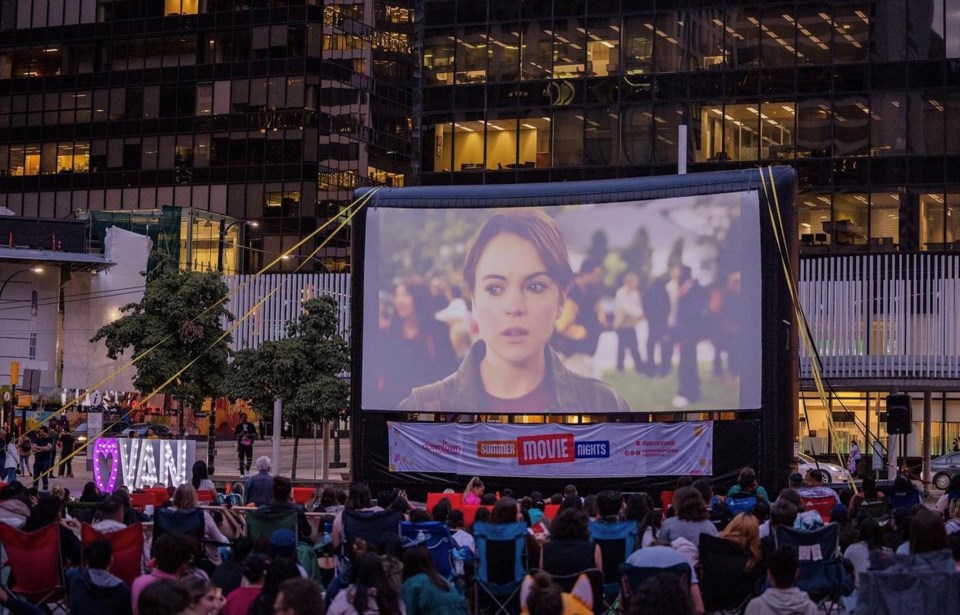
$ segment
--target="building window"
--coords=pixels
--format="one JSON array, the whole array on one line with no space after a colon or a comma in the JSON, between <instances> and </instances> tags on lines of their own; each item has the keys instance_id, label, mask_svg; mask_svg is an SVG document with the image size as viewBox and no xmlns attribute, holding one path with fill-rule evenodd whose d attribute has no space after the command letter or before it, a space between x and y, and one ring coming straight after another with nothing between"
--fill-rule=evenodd
<instances>
[{"instance_id":1,"label":"building window","mask_svg":"<svg viewBox=\"0 0 960 615\"><path fill-rule=\"evenodd\" d=\"M839 249L854 249L867 243L869 200L869 194L837 193L834 199L834 212L832 221L823 225L826 232L830 234L831 242Z\"/></svg>"},{"instance_id":2,"label":"building window","mask_svg":"<svg viewBox=\"0 0 960 615\"><path fill-rule=\"evenodd\" d=\"M870 201L870 218L869 239L872 249L891 250L899 243L900 206L901 196L896 193L872 193Z\"/></svg>"},{"instance_id":3,"label":"building window","mask_svg":"<svg viewBox=\"0 0 960 615\"><path fill-rule=\"evenodd\" d=\"M31 360L36 360L37 354L37 333L30 333L29 340L29 345L28 358ZM36 313L34 310L34 316Z\"/></svg>"},{"instance_id":4,"label":"building window","mask_svg":"<svg viewBox=\"0 0 960 615\"><path fill-rule=\"evenodd\" d=\"M173 15L192 15L198 13L199 4L199 0L164 0L164 15L168 16Z\"/></svg>"},{"instance_id":5,"label":"building window","mask_svg":"<svg viewBox=\"0 0 960 615\"><path fill-rule=\"evenodd\" d=\"M265 200L264 217L294 217L299 215L300 205L300 191L275 191L275 192L265 192Z\"/></svg>"},{"instance_id":6,"label":"building window","mask_svg":"<svg viewBox=\"0 0 960 615\"><path fill-rule=\"evenodd\" d=\"M829 195L804 194L799 196L798 217L801 247L808 248L814 246L829 246L831 236L828 231L830 227L831 200Z\"/></svg>"},{"instance_id":7,"label":"building window","mask_svg":"<svg viewBox=\"0 0 960 615\"><path fill-rule=\"evenodd\" d=\"M627 75L646 74L653 71L653 39L655 29L652 16L637 16L635 17L626 17L624 21L624 62Z\"/></svg>"},{"instance_id":8,"label":"building window","mask_svg":"<svg viewBox=\"0 0 960 615\"><path fill-rule=\"evenodd\" d=\"M794 158L795 106L791 101L770 103L704 106L699 114L697 161L721 161L783 160Z\"/></svg>"},{"instance_id":9,"label":"building window","mask_svg":"<svg viewBox=\"0 0 960 615\"><path fill-rule=\"evenodd\" d=\"M521 33L522 38L521 45L521 80L527 80L543 79L551 75L553 53L549 17L543 22L532 20Z\"/></svg>"},{"instance_id":10,"label":"building window","mask_svg":"<svg viewBox=\"0 0 960 615\"><path fill-rule=\"evenodd\" d=\"M649 165L652 161L653 129L653 109L652 104L644 104L644 105L625 107L622 112L623 116L622 126L623 136L623 164L630 165Z\"/></svg>"}]
</instances>

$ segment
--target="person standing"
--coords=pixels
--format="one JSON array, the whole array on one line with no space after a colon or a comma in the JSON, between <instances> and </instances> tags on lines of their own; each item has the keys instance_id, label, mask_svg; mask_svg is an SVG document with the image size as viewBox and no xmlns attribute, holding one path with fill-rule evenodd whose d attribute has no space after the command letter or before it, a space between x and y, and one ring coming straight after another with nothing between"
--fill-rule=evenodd
<instances>
[{"instance_id":1,"label":"person standing","mask_svg":"<svg viewBox=\"0 0 960 615\"><path fill-rule=\"evenodd\" d=\"M11 433L7 433L3 444L5 448L5 455L3 471L3 482L8 483L13 483L16 479L17 470L20 464L19 448L13 438Z\"/></svg>"},{"instance_id":2,"label":"person standing","mask_svg":"<svg viewBox=\"0 0 960 615\"><path fill-rule=\"evenodd\" d=\"M72 459L75 446L75 438L68 430L64 430L59 438L60 458L61 462L58 468L57 473L58 477L63 477L66 473L66 477L74 478L72 463Z\"/></svg>"},{"instance_id":3,"label":"person standing","mask_svg":"<svg viewBox=\"0 0 960 615\"><path fill-rule=\"evenodd\" d=\"M614 320L613 325L618 338L617 359L616 367L618 372L624 372L625 355L629 352L633 360L634 370L639 373L643 372L646 368L640 358L636 326L643 317L643 311L639 286L639 276L634 273L627 273L623 279L623 285L616 292L615 297Z\"/></svg>"},{"instance_id":4,"label":"person standing","mask_svg":"<svg viewBox=\"0 0 960 615\"><path fill-rule=\"evenodd\" d=\"M23 475L31 475L29 459L33 448L33 443L28 434L24 433L18 438L18 446L20 455L20 473Z\"/></svg>"},{"instance_id":5,"label":"person standing","mask_svg":"<svg viewBox=\"0 0 960 615\"><path fill-rule=\"evenodd\" d=\"M680 265L676 280L676 304L673 322L673 338L678 342L679 350L678 385L677 395L673 398L673 406L679 409L686 408L689 404L699 402L701 397L700 377L697 359L697 348L706 305L703 288L691 274L691 268Z\"/></svg>"},{"instance_id":6,"label":"person standing","mask_svg":"<svg viewBox=\"0 0 960 615\"><path fill-rule=\"evenodd\" d=\"M34 449L33 486L38 486L42 478L42 486L45 491L49 489L48 474L54 453L53 449L54 447L48 428L44 425L39 428Z\"/></svg>"},{"instance_id":7,"label":"person standing","mask_svg":"<svg viewBox=\"0 0 960 615\"><path fill-rule=\"evenodd\" d=\"M847 468L851 475L855 477L857 474L858 466L861 459L861 453L856 440L852 440L847 460Z\"/></svg>"},{"instance_id":8,"label":"person standing","mask_svg":"<svg viewBox=\"0 0 960 615\"><path fill-rule=\"evenodd\" d=\"M249 472L252 464L253 444L257 436L257 431L253 424L248 421L246 414L240 414L240 423L235 429L236 442L240 476L243 477Z\"/></svg>"},{"instance_id":9,"label":"person standing","mask_svg":"<svg viewBox=\"0 0 960 615\"><path fill-rule=\"evenodd\" d=\"M603 265L599 260L586 259L582 264L579 272L575 277L562 306L560 317L557 320L555 340L556 349L565 356L564 365L573 372L589 378L594 378L594 356L597 350L600 335L607 327L606 315L600 305L603 287Z\"/></svg>"}]
</instances>

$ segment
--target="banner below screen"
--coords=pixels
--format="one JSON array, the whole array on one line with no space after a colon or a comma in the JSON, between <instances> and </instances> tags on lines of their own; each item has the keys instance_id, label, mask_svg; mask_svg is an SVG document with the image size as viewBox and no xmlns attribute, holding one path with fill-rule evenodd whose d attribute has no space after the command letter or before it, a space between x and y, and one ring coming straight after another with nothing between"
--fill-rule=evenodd
<instances>
[{"instance_id":1,"label":"banner below screen","mask_svg":"<svg viewBox=\"0 0 960 615\"><path fill-rule=\"evenodd\" d=\"M388 422L390 472L422 472L485 476L590 477L621 477L688 475L712 475L713 422L687 422L683 423L566 425L430 424Z\"/></svg>"}]
</instances>

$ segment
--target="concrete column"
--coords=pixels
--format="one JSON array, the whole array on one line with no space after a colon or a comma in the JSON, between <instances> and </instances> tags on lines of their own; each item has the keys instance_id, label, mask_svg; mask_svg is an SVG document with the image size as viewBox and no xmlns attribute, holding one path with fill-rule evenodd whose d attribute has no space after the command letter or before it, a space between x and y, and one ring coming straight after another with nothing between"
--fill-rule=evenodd
<instances>
[{"instance_id":1,"label":"concrete column","mask_svg":"<svg viewBox=\"0 0 960 615\"><path fill-rule=\"evenodd\" d=\"M932 396L930 391L925 391L923 402L923 423L922 432L923 442L922 449L923 465L922 476L925 494L929 492L929 486L932 480L931 461L931 433L932 429L931 420L931 401Z\"/></svg>"}]
</instances>

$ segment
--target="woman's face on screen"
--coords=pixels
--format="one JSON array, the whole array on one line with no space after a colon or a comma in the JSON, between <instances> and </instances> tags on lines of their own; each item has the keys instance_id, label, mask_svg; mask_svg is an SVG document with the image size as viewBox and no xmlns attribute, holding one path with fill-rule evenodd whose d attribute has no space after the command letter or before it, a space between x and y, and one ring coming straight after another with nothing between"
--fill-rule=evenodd
<instances>
[{"instance_id":1,"label":"woman's face on screen","mask_svg":"<svg viewBox=\"0 0 960 615\"><path fill-rule=\"evenodd\" d=\"M548 274L542 259L532 243L514 234L502 234L493 238L484 249L477 263L474 293L474 313L481 337L487 345L487 350L508 363L521 364L540 357L554 330L555 322L558 317L561 303L561 290Z\"/></svg>"}]
</instances>

